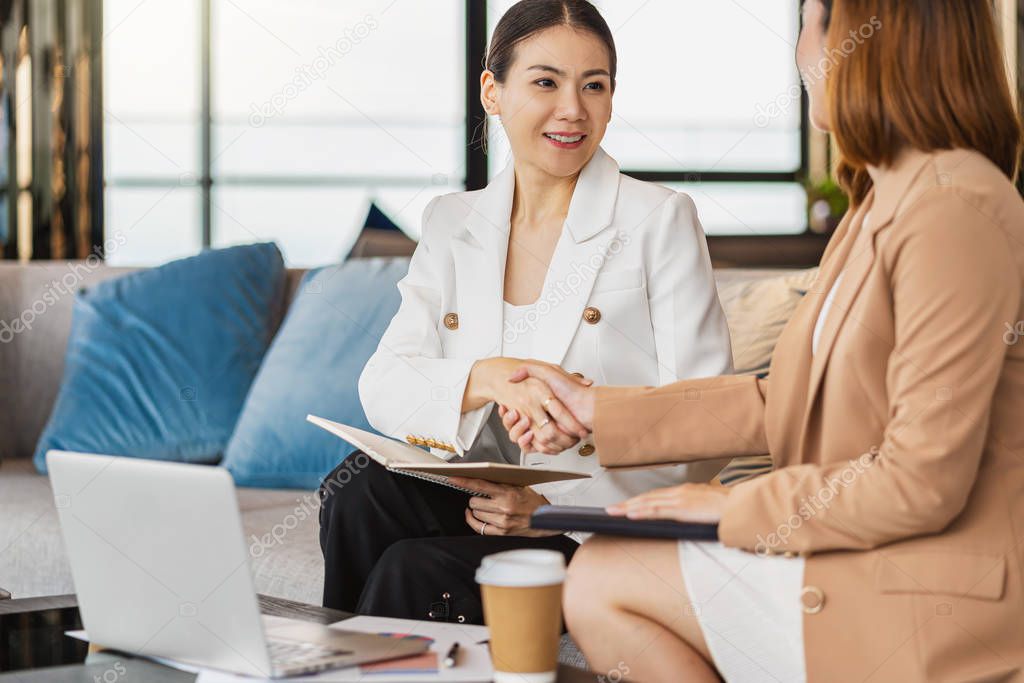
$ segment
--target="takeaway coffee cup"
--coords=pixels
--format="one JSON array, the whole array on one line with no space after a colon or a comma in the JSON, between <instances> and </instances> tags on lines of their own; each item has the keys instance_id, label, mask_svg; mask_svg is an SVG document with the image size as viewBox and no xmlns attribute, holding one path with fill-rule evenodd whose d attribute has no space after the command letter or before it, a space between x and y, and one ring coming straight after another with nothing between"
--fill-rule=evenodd
<instances>
[{"instance_id":1,"label":"takeaway coffee cup","mask_svg":"<svg viewBox=\"0 0 1024 683\"><path fill-rule=\"evenodd\" d=\"M556 680L557 658L562 623L561 606L562 588L565 576L565 563L562 553L546 550L514 550L485 556L475 576L481 588L485 621L490 631L490 648L495 671L494 683L552 683Z\"/></svg>"}]
</instances>

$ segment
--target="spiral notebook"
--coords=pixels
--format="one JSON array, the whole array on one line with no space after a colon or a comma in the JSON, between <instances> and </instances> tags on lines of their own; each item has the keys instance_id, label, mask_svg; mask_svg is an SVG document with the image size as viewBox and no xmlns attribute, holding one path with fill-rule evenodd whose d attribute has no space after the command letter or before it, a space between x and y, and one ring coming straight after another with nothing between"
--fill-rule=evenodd
<instances>
[{"instance_id":1,"label":"spiral notebook","mask_svg":"<svg viewBox=\"0 0 1024 683\"><path fill-rule=\"evenodd\" d=\"M447 477L462 477L480 479L495 483L517 486L525 486L565 480L591 478L588 474L578 472L532 466L523 466L492 462L449 462L415 446L313 415L307 415L307 420L349 443L389 470L393 472L426 480L476 495L480 493L450 483Z\"/></svg>"}]
</instances>

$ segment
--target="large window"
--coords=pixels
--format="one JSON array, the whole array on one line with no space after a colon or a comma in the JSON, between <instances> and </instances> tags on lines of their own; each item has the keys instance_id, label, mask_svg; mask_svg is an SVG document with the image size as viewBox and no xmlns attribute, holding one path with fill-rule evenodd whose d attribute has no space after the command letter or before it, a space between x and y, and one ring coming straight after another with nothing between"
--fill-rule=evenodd
<instances>
[{"instance_id":1,"label":"large window","mask_svg":"<svg viewBox=\"0 0 1024 683\"><path fill-rule=\"evenodd\" d=\"M278 241L290 265L307 266L336 262L347 253L372 200L416 237L423 207L434 195L484 184L506 161L508 153L495 120L489 158L469 143L482 111L475 101L480 57L490 29L513 0L429 0L104 0L104 75L107 233L120 232L127 239L107 257L114 263L150 265L213 246L268 240ZM798 0L734 0L712 3L689 0L597 0L619 44L620 68L614 115L604 145L627 173L684 189L694 196L709 234L792 234L806 231L806 198L799 180L804 169L801 105L793 53L799 18Z\"/></svg>"},{"instance_id":2,"label":"large window","mask_svg":"<svg viewBox=\"0 0 1024 683\"><path fill-rule=\"evenodd\" d=\"M346 0L342 2L302 2L274 0L214 0L211 42L213 70L213 245L218 246L261 239L276 239L291 262L306 265L341 260L355 239L371 198L400 224L417 231L424 206L434 195L463 188L462 149L464 142L464 9L460 0Z\"/></svg>"},{"instance_id":3,"label":"large window","mask_svg":"<svg viewBox=\"0 0 1024 683\"><path fill-rule=\"evenodd\" d=\"M108 256L111 263L154 264L210 246L276 240L291 266L321 265L342 259L354 241L371 201L415 234L424 205L435 195L464 188L464 3L460 0L348 0L344 1L214 0L105 0L105 69L108 230L124 233L126 244Z\"/></svg>"},{"instance_id":4,"label":"large window","mask_svg":"<svg viewBox=\"0 0 1024 683\"><path fill-rule=\"evenodd\" d=\"M107 250L107 261L116 264L151 264L195 253L202 245L200 214L201 198L196 179L200 176L200 8L198 0L158 0L140 3L135 0L104 0L103 74L105 191L105 236L118 236L117 247Z\"/></svg>"}]
</instances>

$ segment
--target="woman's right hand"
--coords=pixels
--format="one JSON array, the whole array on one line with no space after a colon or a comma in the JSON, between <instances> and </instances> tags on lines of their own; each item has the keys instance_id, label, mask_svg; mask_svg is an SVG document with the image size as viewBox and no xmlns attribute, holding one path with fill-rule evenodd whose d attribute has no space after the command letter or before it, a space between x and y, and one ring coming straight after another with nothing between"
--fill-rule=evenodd
<instances>
[{"instance_id":1,"label":"woman's right hand","mask_svg":"<svg viewBox=\"0 0 1024 683\"><path fill-rule=\"evenodd\" d=\"M520 415L517 410L511 409L499 404L498 409L503 425L507 432L510 441L518 443L520 439L526 432L529 428L530 421L528 417Z\"/></svg>"},{"instance_id":2,"label":"woman's right hand","mask_svg":"<svg viewBox=\"0 0 1024 683\"><path fill-rule=\"evenodd\" d=\"M554 395L547 383L534 377L514 383L507 380L523 363L522 359L502 358L491 358L478 361L472 368L463 401L463 411L470 410L492 400L500 405L499 412L505 422L508 411L514 411L522 425L522 434L517 433L515 441L522 439L544 445L549 451L560 452L570 447L590 433ZM587 386L591 384L590 380L576 377L554 365L544 364L572 381Z\"/></svg>"}]
</instances>

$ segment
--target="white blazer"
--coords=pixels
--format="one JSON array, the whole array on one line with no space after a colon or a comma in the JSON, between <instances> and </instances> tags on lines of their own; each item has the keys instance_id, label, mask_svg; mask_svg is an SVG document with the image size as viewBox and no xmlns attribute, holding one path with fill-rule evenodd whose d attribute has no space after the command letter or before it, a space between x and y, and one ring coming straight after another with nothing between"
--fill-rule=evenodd
<instances>
[{"instance_id":1,"label":"white blazer","mask_svg":"<svg viewBox=\"0 0 1024 683\"><path fill-rule=\"evenodd\" d=\"M580 373L602 385L659 385L683 379L732 373L732 357L728 327L719 301L703 231L690 196L622 175L615 161L600 148L581 171L535 312L532 357ZM421 240L411 260L408 275L399 282L402 304L358 380L360 397L369 422L381 433L431 448L438 455L476 460L498 460L497 439L509 441L492 403L464 415L459 412L470 369L476 360L503 355L503 287L515 178L512 161L484 190L448 194L432 200L424 211ZM589 473L593 478L533 487L555 504L606 505L656 487L711 479L720 467L714 462L621 472L602 469L589 438L558 455L520 453L521 465L539 464Z\"/></svg>"}]
</instances>

